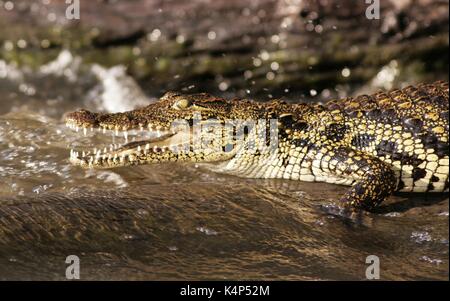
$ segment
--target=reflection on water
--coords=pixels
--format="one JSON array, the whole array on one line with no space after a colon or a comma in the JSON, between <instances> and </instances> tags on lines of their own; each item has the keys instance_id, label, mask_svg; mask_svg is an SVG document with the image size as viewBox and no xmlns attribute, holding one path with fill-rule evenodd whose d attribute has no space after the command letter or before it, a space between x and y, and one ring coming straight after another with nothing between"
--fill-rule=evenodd
<instances>
[{"instance_id":1,"label":"reflection on water","mask_svg":"<svg viewBox=\"0 0 450 301\"><path fill-rule=\"evenodd\" d=\"M65 112L84 106L94 109L109 107L101 95L108 95L107 86L88 71L74 81L64 75L76 76L68 72L60 73L54 65L56 71L38 74L27 74L21 70L9 71L10 77L0 78L0 176L0 279L64 279L66 256L73 254L81 258L81 279L365 279L365 257L377 254L381 262L383 279L448 279L448 196L398 196L391 198L377 214L365 214L355 223L328 213L345 187L278 180L255 180L215 174L190 165L159 165L96 171L79 169L68 164L69 145L92 143L92 138L82 138L66 128L60 120Z\"/></svg>"}]
</instances>

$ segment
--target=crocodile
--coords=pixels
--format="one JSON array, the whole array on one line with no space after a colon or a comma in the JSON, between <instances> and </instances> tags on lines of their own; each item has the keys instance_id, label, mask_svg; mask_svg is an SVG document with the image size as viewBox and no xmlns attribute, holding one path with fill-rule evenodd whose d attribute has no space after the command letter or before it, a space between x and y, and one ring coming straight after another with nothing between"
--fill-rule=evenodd
<instances>
[{"instance_id":1,"label":"crocodile","mask_svg":"<svg viewBox=\"0 0 450 301\"><path fill-rule=\"evenodd\" d=\"M380 91L374 94L330 100L323 103L293 103L280 100L264 102L242 99L223 99L204 93L186 95L169 91L156 102L132 111L117 113L97 113L86 110L79 110L66 115L66 124L77 131L81 130L86 134L92 131L122 136L125 143L96 148L91 151L70 151L70 163L86 168L107 168L168 162L193 162L218 172L253 178L274 178L312 182L324 182L351 186L341 198L345 208L354 209L372 210L394 192L447 192L449 184L449 89L448 82L439 81L429 84L424 83L390 91Z\"/></svg>"}]
</instances>

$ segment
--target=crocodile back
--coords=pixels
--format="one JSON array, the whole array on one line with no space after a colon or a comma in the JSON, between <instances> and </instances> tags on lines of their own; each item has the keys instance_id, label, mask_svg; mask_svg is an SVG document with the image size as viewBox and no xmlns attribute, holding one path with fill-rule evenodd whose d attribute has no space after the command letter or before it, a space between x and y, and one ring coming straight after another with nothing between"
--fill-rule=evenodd
<instances>
[{"instance_id":1,"label":"crocodile back","mask_svg":"<svg viewBox=\"0 0 450 301\"><path fill-rule=\"evenodd\" d=\"M379 92L375 94L329 101L325 106L328 112L338 112L344 116L345 124L349 131L346 142L351 147L368 153L391 165L398 178L398 190L408 192L437 192L448 191L449 159L449 87L447 82L437 82L432 84L422 84L394 90L387 92Z\"/></svg>"}]
</instances>

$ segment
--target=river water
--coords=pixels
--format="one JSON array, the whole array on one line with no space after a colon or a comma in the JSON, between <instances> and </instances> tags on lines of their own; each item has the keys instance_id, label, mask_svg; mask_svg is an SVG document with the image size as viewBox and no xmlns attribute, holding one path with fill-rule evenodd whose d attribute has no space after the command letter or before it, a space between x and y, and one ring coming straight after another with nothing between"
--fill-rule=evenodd
<instances>
[{"instance_id":1,"label":"river water","mask_svg":"<svg viewBox=\"0 0 450 301\"><path fill-rule=\"evenodd\" d=\"M263 280L366 280L366 258L370 255L379 256L382 280L426 279L448 279L449 257L448 195L401 195L390 198L377 213L364 213L353 221L330 213L336 211L336 201L347 188L319 183L304 183L291 181L246 179L209 172L192 165L169 164L96 171L74 167L68 162L69 150L74 145L92 143L93 137L83 137L66 128L63 121L64 113L83 107L94 110L115 111L126 110L151 101L125 73L122 67L107 69L98 66L87 66L64 51L57 60L34 71L19 68L0 61L0 280L65 280L66 256L77 255L80 259L82 280L209 280L232 279Z\"/></svg>"}]
</instances>

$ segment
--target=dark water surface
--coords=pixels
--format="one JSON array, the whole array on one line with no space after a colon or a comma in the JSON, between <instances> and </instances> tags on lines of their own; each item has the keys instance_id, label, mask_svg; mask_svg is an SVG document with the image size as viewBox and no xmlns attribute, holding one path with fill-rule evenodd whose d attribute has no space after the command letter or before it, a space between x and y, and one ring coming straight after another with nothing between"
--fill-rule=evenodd
<instances>
[{"instance_id":1,"label":"dark water surface","mask_svg":"<svg viewBox=\"0 0 450 301\"><path fill-rule=\"evenodd\" d=\"M246 179L213 173L192 165L170 164L108 170L85 170L69 165L68 158L70 146L91 143L94 137L83 138L65 127L61 118L65 112L81 107L108 110L128 109L120 106L135 101L136 96L127 100L119 92L130 88L125 82L98 79L88 70L73 70L74 66L63 66L51 72L31 73L0 63L0 71L8 69L8 76L0 76L0 278L9 280L28 279L65 279L66 255L78 255L81 261L81 279L92 280L257 279L321 280L334 279L365 280L366 257L374 254L381 259L381 279L448 279L449 260L448 195L405 195L392 197L377 213L365 213L354 222L329 213L336 205L336 200L347 188L319 183L304 183L292 181Z\"/></svg>"}]
</instances>

